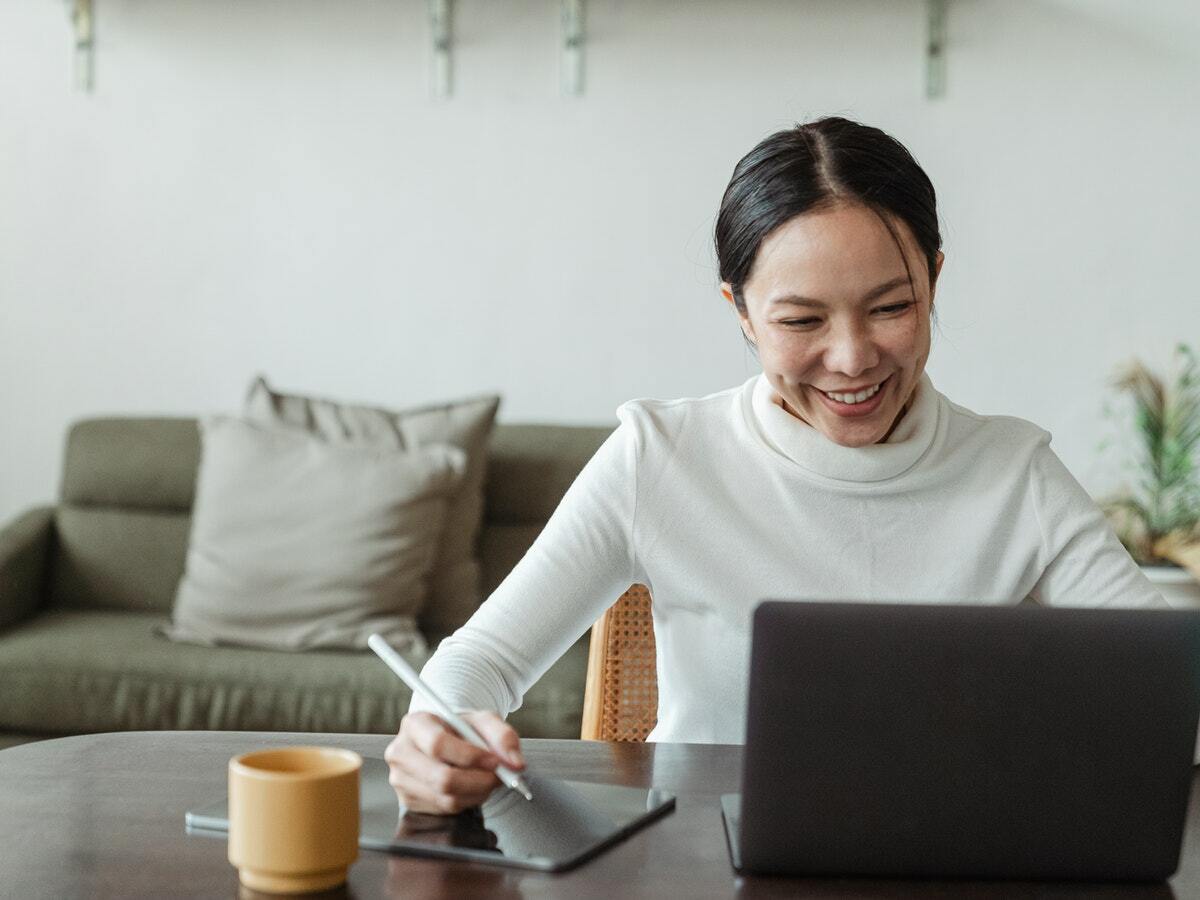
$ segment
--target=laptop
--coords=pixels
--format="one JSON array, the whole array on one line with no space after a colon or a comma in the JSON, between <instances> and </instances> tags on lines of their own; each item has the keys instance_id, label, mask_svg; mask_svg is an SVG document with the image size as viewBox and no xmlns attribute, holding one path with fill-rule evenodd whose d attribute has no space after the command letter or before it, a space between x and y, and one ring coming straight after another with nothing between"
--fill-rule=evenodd
<instances>
[{"instance_id":1,"label":"laptop","mask_svg":"<svg viewBox=\"0 0 1200 900\"><path fill-rule=\"evenodd\" d=\"M837 876L1114 881L1162 881L1177 870L1191 786L1200 701L1200 611L967 606L766 601L754 613L742 792L721 797L731 862L738 873Z\"/></svg>"}]
</instances>

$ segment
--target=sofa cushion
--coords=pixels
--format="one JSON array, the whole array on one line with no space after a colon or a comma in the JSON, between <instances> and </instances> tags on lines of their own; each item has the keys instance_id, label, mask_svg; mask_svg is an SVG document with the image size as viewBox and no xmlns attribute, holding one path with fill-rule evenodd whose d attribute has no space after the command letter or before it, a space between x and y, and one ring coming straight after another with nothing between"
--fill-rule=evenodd
<instances>
[{"instance_id":1,"label":"sofa cushion","mask_svg":"<svg viewBox=\"0 0 1200 900\"><path fill-rule=\"evenodd\" d=\"M52 553L53 563L49 577L49 605L169 612L183 571L190 524L190 514L186 511L157 510L134 507L85 506L63 503L55 512L55 545Z\"/></svg>"},{"instance_id":2,"label":"sofa cushion","mask_svg":"<svg viewBox=\"0 0 1200 900\"><path fill-rule=\"evenodd\" d=\"M68 430L59 502L55 515L56 536L47 601L52 605L170 611L183 566L200 449L196 419L154 417L150 418L97 418L77 422Z\"/></svg>"},{"instance_id":3,"label":"sofa cushion","mask_svg":"<svg viewBox=\"0 0 1200 900\"><path fill-rule=\"evenodd\" d=\"M191 508L200 452L197 421L193 418L148 417L144 418L99 418L83 420L72 425L68 433L60 493L62 502L72 506L93 507L101 506L185 512Z\"/></svg>"},{"instance_id":4,"label":"sofa cushion","mask_svg":"<svg viewBox=\"0 0 1200 900\"><path fill-rule=\"evenodd\" d=\"M0 631L30 616L41 606L44 593L44 582L52 534L53 512L52 507L37 507L26 512L15 520L0 527Z\"/></svg>"},{"instance_id":5,"label":"sofa cushion","mask_svg":"<svg viewBox=\"0 0 1200 900\"><path fill-rule=\"evenodd\" d=\"M45 612L0 637L0 732L56 734L153 729L272 730L371 733L394 733L411 700L409 690L369 651L314 651L299 653L228 647L212 648L173 643L153 633L165 617L149 613L62 609ZM578 738L588 649L586 635L567 652L526 695L524 705L508 718L522 735L532 737ZM419 669L429 654L407 652L402 654Z\"/></svg>"},{"instance_id":6,"label":"sofa cushion","mask_svg":"<svg viewBox=\"0 0 1200 900\"><path fill-rule=\"evenodd\" d=\"M60 606L121 608L169 613L183 569L200 448L196 419L126 418L84 420L69 430L64 466L62 500L56 514L57 546L51 572L50 602ZM486 597L528 547L579 471L611 432L611 427L500 424L495 425L488 458L484 518L480 542L483 576L482 597ZM459 620L419 621L427 635L444 635L463 622L474 609L472 605Z\"/></svg>"},{"instance_id":7,"label":"sofa cushion","mask_svg":"<svg viewBox=\"0 0 1200 900\"><path fill-rule=\"evenodd\" d=\"M530 524L487 524L481 533L480 550L484 596L489 596L499 585L529 549L544 526L540 523Z\"/></svg>"},{"instance_id":8,"label":"sofa cushion","mask_svg":"<svg viewBox=\"0 0 1200 900\"><path fill-rule=\"evenodd\" d=\"M424 643L415 619L427 599L430 569L446 519L447 504L461 482L466 458L461 449L433 443L408 450L353 444L332 444L301 430L277 428L218 414L202 423L203 450L185 574L179 586L169 638L200 643L222 643L278 649L365 648L368 636L376 631L399 649Z\"/></svg>"},{"instance_id":9,"label":"sofa cushion","mask_svg":"<svg viewBox=\"0 0 1200 900\"><path fill-rule=\"evenodd\" d=\"M486 473L488 441L501 398L491 395L399 411L364 405L343 403L323 398L282 393L271 388L261 376L253 382L245 402L245 416L259 422L305 429L325 440L405 449L443 443L459 447L467 456L466 471L456 493L450 499L446 523L430 575L430 600L420 617L421 627L431 632L458 628L474 611L481 600L479 565L475 552L483 511L483 489Z\"/></svg>"},{"instance_id":10,"label":"sofa cushion","mask_svg":"<svg viewBox=\"0 0 1200 900\"><path fill-rule=\"evenodd\" d=\"M492 440L486 489L486 518L492 524L545 524L581 470L613 431L613 427L515 424L498 426Z\"/></svg>"}]
</instances>

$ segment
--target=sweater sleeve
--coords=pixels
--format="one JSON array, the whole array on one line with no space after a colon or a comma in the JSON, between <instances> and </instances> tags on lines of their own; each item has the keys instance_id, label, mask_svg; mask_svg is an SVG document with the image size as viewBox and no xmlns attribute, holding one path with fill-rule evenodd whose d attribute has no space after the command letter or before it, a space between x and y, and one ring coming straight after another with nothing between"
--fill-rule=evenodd
<instances>
[{"instance_id":1,"label":"sweater sleeve","mask_svg":"<svg viewBox=\"0 0 1200 900\"><path fill-rule=\"evenodd\" d=\"M527 553L466 624L444 640L422 670L422 676L454 710L490 709L505 717L520 706L525 693L630 585L643 580L635 565L633 537L639 440L627 407L620 408L621 423L581 471ZM423 699L415 696L409 711L431 709Z\"/></svg>"},{"instance_id":2,"label":"sweater sleeve","mask_svg":"<svg viewBox=\"0 0 1200 900\"><path fill-rule=\"evenodd\" d=\"M1116 537L1103 514L1044 441L1036 448L1031 470L1031 485L1043 534L1043 551L1048 562L1031 595L1034 600L1050 605L1135 607L1168 607L1167 602L1148 580ZM1193 759L1194 764L1200 765L1200 736L1198 732Z\"/></svg>"},{"instance_id":3,"label":"sweater sleeve","mask_svg":"<svg viewBox=\"0 0 1200 900\"><path fill-rule=\"evenodd\" d=\"M1048 445L1048 434L1034 450L1030 471L1030 490L1042 533L1041 574L1031 593L1032 599L1046 605L1079 606L1150 607L1167 605L1121 544L1099 508Z\"/></svg>"}]
</instances>

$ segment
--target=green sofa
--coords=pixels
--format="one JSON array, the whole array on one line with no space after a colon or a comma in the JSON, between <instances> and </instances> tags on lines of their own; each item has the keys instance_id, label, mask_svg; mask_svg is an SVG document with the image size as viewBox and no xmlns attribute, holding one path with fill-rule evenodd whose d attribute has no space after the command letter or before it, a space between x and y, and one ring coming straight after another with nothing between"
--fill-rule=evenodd
<instances>
[{"instance_id":1,"label":"green sofa","mask_svg":"<svg viewBox=\"0 0 1200 900\"><path fill-rule=\"evenodd\" d=\"M299 653L179 644L156 635L152 627L168 618L184 564L200 447L197 420L178 418L96 418L75 423L68 434L59 504L30 510L0 530L0 747L44 737L117 730L198 729L387 733L394 731L409 702L410 692L369 652L318 651ZM499 424L493 433L485 495L485 518L479 545L486 597L523 555L579 471L612 429L600 427ZM533 737L579 737L588 642L585 634L526 695L523 705L509 719L522 734ZM422 624L432 648L444 637ZM425 656L409 656L418 669Z\"/></svg>"}]
</instances>

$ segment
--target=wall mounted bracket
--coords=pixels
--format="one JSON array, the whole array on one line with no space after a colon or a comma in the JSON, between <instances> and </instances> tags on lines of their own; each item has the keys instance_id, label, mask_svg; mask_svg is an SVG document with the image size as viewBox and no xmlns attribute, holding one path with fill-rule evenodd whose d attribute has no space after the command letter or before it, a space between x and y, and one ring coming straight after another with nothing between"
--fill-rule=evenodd
<instances>
[{"instance_id":1,"label":"wall mounted bracket","mask_svg":"<svg viewBox=\"0 0 1200 900\"><path fill-rule=\"evenodd\" d=\"M75 88L89 93L94 88L94 15L93 0L67 0L70 7L70 13L74 34L73 60L74 80Z\"/></svg>"},{"instance_id":2,"label":"wall mounted bracket","mask_svg":"<svg viewBox=\"0 0 1200 900\"><path fill-rule=\"evenodd\" d=\"M946 75L946 27L947 11L949 0L927 0L926 82L926 96L931 99L942 97L945 93Z\"/></svg>"},{"instance_id":3,"label":"wall mounted bracket","mask_svg":"<svg viewBox=\"0 0 1200 900\"><path fill-rule=\"evenodd\" d=\"M562 41L561 60L561 87L564 95L581 96L584 88L585 0L560 0ZM427 0L431 37L430 94L437 99L449 97L453 91L452 64L452 0ZM944 96L946 88L946 40L949 0L926 0L926 29L925 68L926 96L932 100ZM73 64L75 88L87 92L93 91L95 61L94 0L66 0L74 32Z\"/></svg>"},{"instance_id":4,"label":"wall mounted bracket","mask_svg":"<svg viewBox=\"0 0 1200 900\"><path fill-rule=\"evenodd\" d=\"M430 90L432 98L448 98L452 92L451 23L451 0L428 0L428 6L432 43L431 73Z\"/></svg>"},{"instance_id":5,"label":"wall mounted bracket","mask_svg":"<svg viewBox=\"0 0 1200 900\"><path fill-rule=\"evenodd\" d=\"M580 96L583 92L584 0L561 0L561 13L563 44L561 69L562 73L562 90L567 95Z\"/></svg>"}]
</instances>

